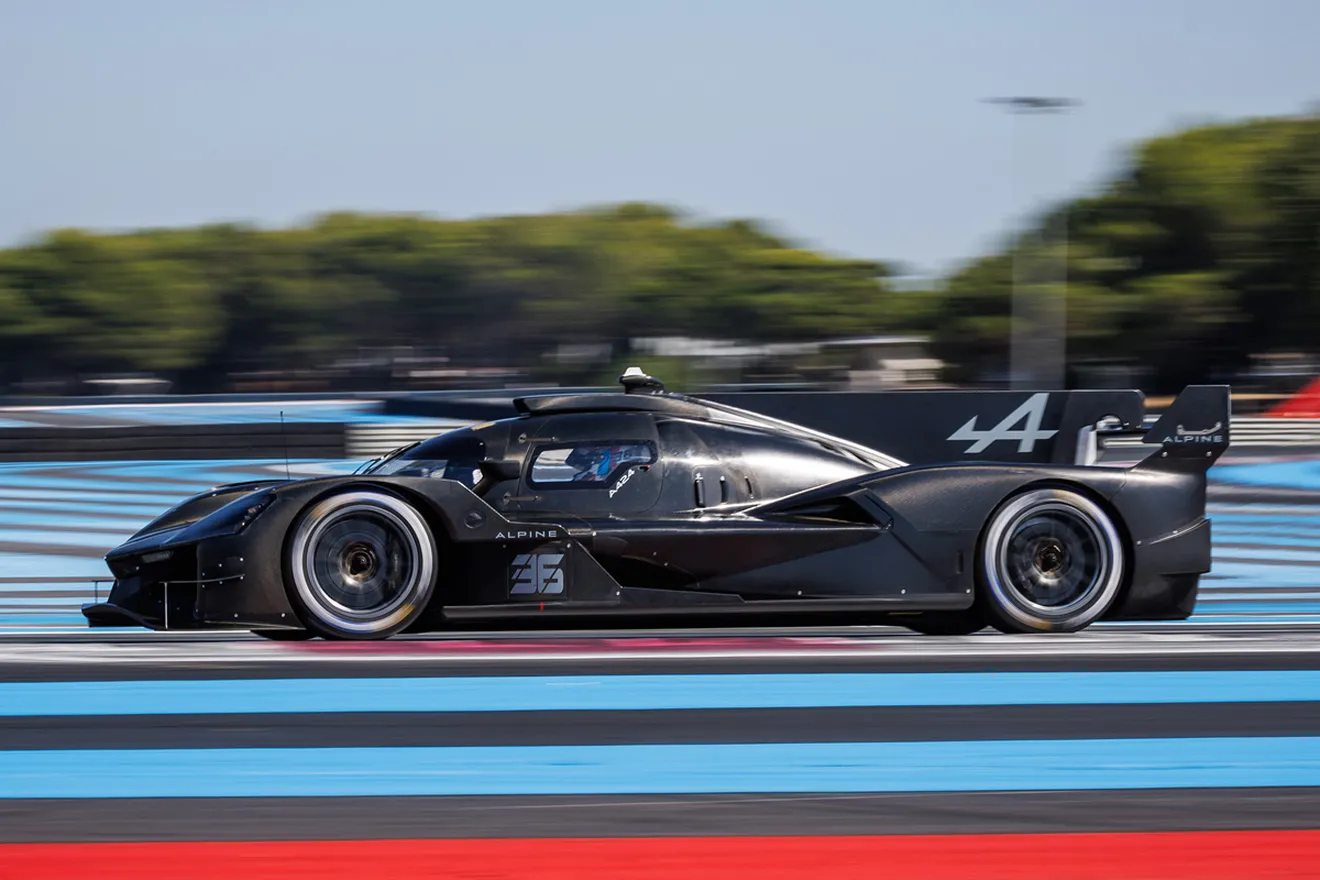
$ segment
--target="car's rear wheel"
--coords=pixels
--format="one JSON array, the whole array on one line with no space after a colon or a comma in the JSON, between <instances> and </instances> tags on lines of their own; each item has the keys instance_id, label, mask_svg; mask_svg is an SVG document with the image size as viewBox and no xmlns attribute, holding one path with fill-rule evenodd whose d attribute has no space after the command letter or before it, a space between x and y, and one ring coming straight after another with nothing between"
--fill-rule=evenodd
<instances>
[{"instance_id":1,"label":"car's rear wheel","mask_svg":"<svg viewBox=\"0 0 1320 880\"><path fill-rule=\"evenodd\" d=\"M403 629L423 613L435 587L437 548L429 526L415 508L400 498L377 490L360 490L326 497L312 506L297 522L288 545L288 574L292 586L291 595L308 630L332 638L355 639L385 638Z\"/></svg>"},{"instance_id":2,"label":"car's rear wheel","mask_svg":"<svg viewBox=\"0 0 1320 880\"><path fill-rule=\"evenodd\" d=\"M1110 517L1097 503L1075 491L1059 488L1038 488L1011 497L995 512L985 530L980 553L978 607L994 627L1006 632L1075 632L1095 621L1113 604L1121 588L1125 558L1124 542Z\"/></svg>"}]
</instances>

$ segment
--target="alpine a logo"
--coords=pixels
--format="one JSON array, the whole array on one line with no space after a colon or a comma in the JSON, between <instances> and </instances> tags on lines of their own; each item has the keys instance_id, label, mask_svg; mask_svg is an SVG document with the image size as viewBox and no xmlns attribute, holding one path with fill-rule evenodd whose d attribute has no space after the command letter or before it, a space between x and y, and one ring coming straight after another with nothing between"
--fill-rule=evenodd
<instances>
[{"instance_id":1,"label":"alpine a logo","mask_svg":"<svg viewBox=\"0 0 1320 880\"><path fill-rule=\"evenodd\" d=\"M1058 430L1040 430L1049 395L1046 391L1033 395L992 428L984 430L977 430L978 417L974 416L946 439L953 441L974 441L965 451L966 455L984 452L991 444L1000 441L1017 440L1019 453L1031 453L1037 440L1048 440L1056 434Z\"/></svg>"},{"instance_id":2,"label":"alpine a logo","mask_svg":"<svg viewBox=\"0 0 1320 880\"><path fill-rule=\"evenodd\" d=\"M517 540L540 539L551 539L559 537L557 530L549 529L551 530L534 530L498 531L495 537L496 540Z\"/></svg>"}]
</instances>

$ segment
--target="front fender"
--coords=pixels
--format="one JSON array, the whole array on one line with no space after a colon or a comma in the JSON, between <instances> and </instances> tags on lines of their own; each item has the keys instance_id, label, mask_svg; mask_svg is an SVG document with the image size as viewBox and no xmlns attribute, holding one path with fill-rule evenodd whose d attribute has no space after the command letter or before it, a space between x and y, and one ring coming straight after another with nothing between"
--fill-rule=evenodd
<instances>
[{"instance_id":1,"label":"front fender","mask_svg":"<svg viewBox=\"0 0 1320 880\"><path fill-rule=\"evenodd\" d=\"M126 544L149 535L193 524L243 496L267 487L285 485L287 481L275 480L262 480L219 486L186 499L158 516L141 529Z\"/></svg>"}]
</instances>

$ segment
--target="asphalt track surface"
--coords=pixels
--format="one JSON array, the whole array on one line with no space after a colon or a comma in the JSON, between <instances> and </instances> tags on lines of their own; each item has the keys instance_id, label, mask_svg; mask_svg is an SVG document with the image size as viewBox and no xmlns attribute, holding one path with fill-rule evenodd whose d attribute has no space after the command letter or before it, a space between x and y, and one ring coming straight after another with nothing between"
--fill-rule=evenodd
<instances>
[{"instance_id":1,"label":"asphalt track surface","mask_svg":"<svg viewBox=\"0 0 1320 880\"><path fill-rule=\"evenodd\" d=\"M407 640L382 646L275 645L243 639L129 639L97 644L8 639L0 648L0 841L8 842L880 835L1313 829L1320 821L1320 643L1309 630L1265 635L1244 630L1211 634L1116 632L1052 638L977 636L943 640L868 631L806 633L549 634L535 638ZM435 699L462 709L435 712Z\"/></svg>"},{"instance_id":2,"label":"asphalt track surface","mask_svg":"<svg viewBox=\"0 0 1320 880\"><path fill-rule=\"evenodd\" d=\"M370 644L274 644L242 636L12 636L0 641L0 876L17 878L456 877L555 880L778 877L1043 878L1237 878L1315 876L1320 857L1320 643L1314 627L1237 624L1190 628L1109 628L1067 636L927 638L887 628L471 634Z\"/></svg>"}]
</instances>

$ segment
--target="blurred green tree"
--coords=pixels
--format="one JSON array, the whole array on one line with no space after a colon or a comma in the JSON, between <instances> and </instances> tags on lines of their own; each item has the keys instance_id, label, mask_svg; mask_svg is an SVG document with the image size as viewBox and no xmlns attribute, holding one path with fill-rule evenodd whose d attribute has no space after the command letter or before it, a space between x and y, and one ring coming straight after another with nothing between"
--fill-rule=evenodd
<instances>
[{"instance_id":1,"label":"blurred green tree","mask_svg":"<svg viewBox=\"0 0 1320 880\"><path fill-rule=\"evenodd\" d=\"M1281 347L1315 349L1320 327L1320 306L1316 298L1320 259L1320 121L1311 117L1258 120L1194 128L1140 144L1132 151L1129 164L1100 194L1051 208L1041 221L998 254L973 261L945 280L932 326L936 351L957 363L954 377L969 380L1007 369L1014 254L1030 260L1062 245L1057 229L1067 228L1066 257L1069 361L1074 364L1092 360L1126 360L1150 372L1152 386L1165 390L1241 369L1250 354Z\"/></svg>"},{"instance_id":2,"label":"blurred green tree","mask_svg":"<svg viewBox=\"0 0 1320 880\"><path fill-rule=\"evenodd\" d=\"M292 229L264 230L232 224L105 235L65 229L0 254L0 378L6 382L112 371L167 373L188 390L220 389L233 373L318 367L392 346L442 353L461 365L522 366L570 380L598 379L599 365L566 377L544 357L561 345L611 343L613 359L629 356L628 340L643 336L683 336L765 342L906 332L928 332L953 381L982 381L1007 371L1014 276L1044 293L1063 289L1042 267L1067 266L1068 353L1073 364L1107 359L1141 364L1161 390L1235 369L1252 353L1285 347L1312 351L1320 338L1320 117L1305 116L1198 127L1138 144L1125 168L1097 194L1052 207L1034 225L930 287L901 287L894 265L831 255L797 246L755 220L700 222L664 205L631 203L544 215L445 220L413 215L329 214Z\"/></svg>"}]
</instances>

